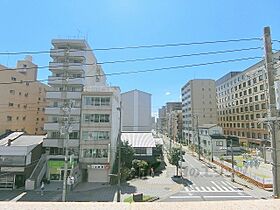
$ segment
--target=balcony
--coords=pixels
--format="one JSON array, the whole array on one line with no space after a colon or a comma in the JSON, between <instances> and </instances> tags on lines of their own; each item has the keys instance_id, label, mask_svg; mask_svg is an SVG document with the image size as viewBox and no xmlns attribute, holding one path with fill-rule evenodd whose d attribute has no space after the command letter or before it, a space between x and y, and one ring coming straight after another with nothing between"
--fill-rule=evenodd
<instances>
[{"instance_id":1,"label":"balcony","mask_svg":"<svg viewBox=\"0 0 280 210\"><path fill-rule=\"evenodd\" d=\"M59 107L49 107L45 108L45 114L48 115L62 115L64 114L63 110ZM71 115L80 115L80 108L71 108Z\"/></svg>"},{"instance_id":2,"label":"balcony","mask_svg":"<svg viewBox=\"0 0 280 210\"><path fill-rule=\"evenodd\" d=\"M84 78L76 78L65 80L61 77L59 77L49 76L48 79L48 84L51 85L60 85L64 84L71 85L84 85Z\"/></svg>"},{"instance_id":3,"label":"balcony","mask_svg":"<svg viewBox=\"0 0 280 210\"><path fill-rule=\"evenodd\" d=\"M54 91L50 92L47 92L46 94L46 98L49 99L81 99L81 92L65 92L67 93L63 92ZM66 96L63 95L66 94Z\"/></svg>"},{"instance_id":4,"label":"balcony","mask_svg":"<svg viewBox=\"0 0 280 210\"><path fill-rule=\"evenodd\" d=\"M55 139L47 138L43 140L43 147L53 147L64 148L65 146L64 142L67 142L63 140L65 139L58 139L60 138ZM69 139L67 146L70 147L79 147L79 139Z\"/></svg>"},{"instance_id":5,"label":"balcony","mask_svg":"<svg viewBox=\"0 0 280 210\"><path fill-rule=\"evenodd\" d=\"M62 125L59 123L45 123L44 126L44 130L49 131L59 131ZM73 132L74 131L79 131L80 128L80 124L78 123L73 123L75 124L71 124Z\"/></svg>"},{"instance_id":6,"label":"balcony","mask_svg":"<svg viewBox=\"0 0 280 210\"><path fill-rule=\"evenodd\" d=\"M71 50L70 48L68 55L70 57L86 57L86 53L88 52L81 50ZM53 58L60 57L64 57L66 54L64 50L62 49L51 49L50 56Z\"/></svg>"},{"instance_id":7,"label":"balcony","mask_svg":"<svg viewBox=\"0 0 280 210\"><path fill-rule=\"evenodd\" d=\"M81 63L69 63L68 68L67 66L68 70L68 71L72 71L75 72L80 73L85 71L85 66ZM49 66L50 71L64 71L65 69L65 65L64 67L63 63L55 62L51 62L50 61Z\"/></svg>"}]
</instances>

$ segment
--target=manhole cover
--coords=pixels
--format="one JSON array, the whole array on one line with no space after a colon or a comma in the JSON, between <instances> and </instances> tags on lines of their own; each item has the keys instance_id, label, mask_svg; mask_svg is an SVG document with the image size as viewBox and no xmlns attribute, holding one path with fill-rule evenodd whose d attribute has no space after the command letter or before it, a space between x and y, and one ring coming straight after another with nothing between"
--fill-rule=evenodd
<instances>
[{"instance_id":1,"label":"manhole cover","mask_svg":"<svg viewBox=\"0 0 280 210\"><path fill-rule=\"evenodd\" d=\"M166 190L170 190L170 188L168 187L163 188Z\"/></svg>"}]
</instances>

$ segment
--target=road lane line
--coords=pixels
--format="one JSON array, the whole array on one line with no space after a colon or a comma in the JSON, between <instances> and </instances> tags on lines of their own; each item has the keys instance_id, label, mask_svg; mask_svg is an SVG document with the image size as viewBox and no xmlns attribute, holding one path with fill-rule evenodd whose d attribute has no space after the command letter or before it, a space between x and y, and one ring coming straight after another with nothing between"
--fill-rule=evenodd
<instances>
[{"instance_id":1,"label":"road lane line","mask_svg":"<svg viewBox=\"0 0 280 210\"><path fill-rule=\"evenodd\" d=\"M168 198L173 199L177 199L190 198L201 198L201 196L171 196Z\"/></svg>"},{"instance_id":2,"label":"road lane line","mask_svg":"<svg viewBox=\"0 0 280 210\"><path fill-rule=\"evenodd\" d=\"M202 196L205 198L236 198L247 197L251 197L252 199L252 196L248 195L236 195L222 196L216 195L218 196Z\"/></svg>"},{"instance_id":3,"label":"road lane line","mask_svg":"<svg viewBox=\"0 0 280 210\"><path fill-rule=\"evenodd\" d=\"M24 192L22 193L11 200L9 201L12 202L16 202L22 198L26 193L27 192Z\"/></svg>"},{"instance_id":4,"label":"road lane line","mask_svg":"<svg viewBox=\"0 0 280 210\"><path fill-rule=\"evenodd\" d=\"M209 187L206 187L207 191L211 191L213 190Z\"/></svg>"}]
</instances>

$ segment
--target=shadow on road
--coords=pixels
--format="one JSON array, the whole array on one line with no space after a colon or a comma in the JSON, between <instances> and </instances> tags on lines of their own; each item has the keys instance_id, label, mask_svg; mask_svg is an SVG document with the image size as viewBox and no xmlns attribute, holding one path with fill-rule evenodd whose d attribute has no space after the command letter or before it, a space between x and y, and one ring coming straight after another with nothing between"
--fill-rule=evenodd
<instances>
[{"instance_id":1,"label":"shadow on road","mask_svg":"<svg viewBox=\"0 0 280 210\"><path fill-rule=\"evenodd\" d=\"M181 178L180 176L175 176L171 177L172 180L178 184L183 184L185 186L189 186L193 184L193 182L185 178Z\"/></svg>"}]
</instances>

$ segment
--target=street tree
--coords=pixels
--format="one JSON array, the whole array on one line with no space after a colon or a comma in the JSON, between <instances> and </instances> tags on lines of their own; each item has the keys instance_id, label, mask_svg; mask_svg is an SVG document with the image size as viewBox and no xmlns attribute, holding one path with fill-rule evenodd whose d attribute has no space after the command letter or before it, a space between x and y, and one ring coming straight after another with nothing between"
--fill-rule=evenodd
<instances>
[{"instance_id":1,"label":"street tree","mask_svg":"<svg viewBox=\"0 0 280 210\"><path fill-rule=\"evenodd\" d=\"M182 161L184 161L182 157L182 160L181 159L181 155L180 148L173 147L171 150L171 151L168 158L170 163L171 164L176 166L176 176L178 176L178 171L180 160ZM182 150L182 155L184 155L184 153Z\"/></svg>"}]
</instances>

